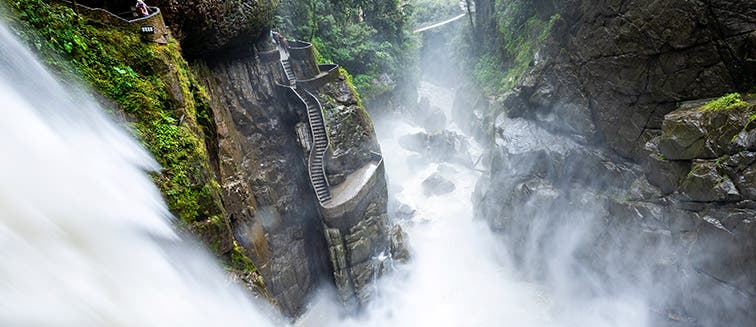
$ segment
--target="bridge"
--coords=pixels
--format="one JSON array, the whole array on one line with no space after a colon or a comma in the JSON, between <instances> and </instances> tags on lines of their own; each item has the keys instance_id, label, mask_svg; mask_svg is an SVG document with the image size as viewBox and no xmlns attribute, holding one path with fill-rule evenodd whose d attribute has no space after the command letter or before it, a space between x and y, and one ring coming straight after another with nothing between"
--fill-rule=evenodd
<instances>
[{"instance_id":1,"label":"bridge","mask_svg":"<svg viewBox=\"0 0 756 327\"><path fill-rule=\"evenodd\" d=\"M420 28L413 31L414 34L420 33L437 28L441 27L454 22L461 19L469 14L475 13L475 2L473 1L459 0L459 8L463 13L459 15L449 19Z\"/></svg>"}]
</instances>

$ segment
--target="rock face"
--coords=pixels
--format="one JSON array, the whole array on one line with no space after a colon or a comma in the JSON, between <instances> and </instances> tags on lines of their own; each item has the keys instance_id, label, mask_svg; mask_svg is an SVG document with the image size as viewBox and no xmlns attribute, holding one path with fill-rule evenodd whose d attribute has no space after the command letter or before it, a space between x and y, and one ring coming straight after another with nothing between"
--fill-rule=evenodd
<instances>
[{"instance_id":1,"label":"rock face","mask_svg":"<svg viewBox=\"0 0 756 327\"><path fill-rule=\"evenodd\" d=\"M191 57L205 56L211 54L215 56L222 55L218 50L235 46L242 46L249 47L269 27L279 3L279 0L208 1L210 0L192 1L168 0L156 0L147 4L160 7L163 14L171 29L182 43L185 53Z\"/></svg>"},{"instance_id":2,"label":"rock face","mask_svg":"<svg viewBox=\"0 0 756 327\"><path fill-rule=\"evenodd\" d=\"M291 315L301 312L307 297L320 280L328 277L327 254L315 197L311 189L306 171L301 164L304 159L294 132L296 124L299 120L295 106L276 94L274 80L275 63L264 64L252 58L212 63L196 63L197 71L210 96L214 119L217 127L216 169L223 192L223 202L231 219L233 233L239 236L241 245L251 256L263 276L271 296L284 312Z\"/></svg>"},{"instance_id":3,"label":"rock face","mask_svg":"<svg viewBox=\"0 0 756 327\"><path fill-rule=\"evenodd\" d=\"M551 30L552 35L512 92L504 96L502 104L512 115L526 116L560 131L593 142L603 142L619 154L639 160L644 157L643 144L659 133L664 115L675 109L675 104L680 101L717 97L733 90L745 90L754 80L755 72L747 69L753 57L756 22L756 5L751 1L731 1L727 0L689 1L684 0L664 1L637 0L621 2L583 1L564 0L548 6L543 0L519 5L532 7L536 14L547 17L558 12L561 17ZM495 14L486 8L493 8L493 1L485 0L479 2L478 18L482 27L495 25Z\"/></svg>"},{"instance_id":4,"label":"rock face","mask_svg":"<svg viewBox=\"0 0 756 327\"><path fill-rule=\"evenodd\" d=\"M307 300L320 283L331 280L336 284L345 299L358 299L365 303L371 294L367 285L382 272L371 258L379 258L381 253L389 253L392 244L388 226L386 185L383 168L364 193L369 195L358 207L343 212L343 220L339 225L330 224L312 189L305 163L307 142L297 137L310 132L301 122L307 122L304 104L289 91L274 84L283 74L276 56L253 52L253 56L211 61L197 61L194 66L210 97L217 143L208 146L216 163L215 170L221 185L224 206L231 219L231 229L242 247L258 267L272 300L285 313L293 317L301 313ZM328 84L321 90L309 90L319 96L325 105L332 145L328 160L336 163L330 175L332 191L339 177L343 179L380 154L370 118L357 103L355 94L342 78ZM252 49L271 49L263 37ZM341 99L330 102L323 99ZM350 288L341 287L348 283Z\"/></svg>"},{"instance_id":5,"label":"rock face","mask_svg":"<svg viewBox=\"0 0 756 327\"><path fill-rule=\"evenodd\" d=\"M756 2L715 0L703 1L566 1L512 1L540 17L558 17L545 42L511 90L482 104L479 95L467 94L455 104L455 118L460 126L494 126L489 154L491 176L480 181L475 194L476 213L502 234L526 272L538 279L553 280L554 257L576 264L565 271L589 292L602 292L601 285L611 285L616 292L624 288L649 290L653 325L714 326L726 320L735 325L750 325L756 318L756 254L756 207L754 200L754 100L744 95L748 105L725 109L702 108L704 104L727 93L753 91L755 73L753 63L756 32ZM503 2L482 0L478 2L477 21L486 45L498 41L497 22L509 20ZM480 111L503 112L493 123Z\"/></svg>"},{"instance_id":6,"label":"rock face","mask_svg":"<svg viewBox=\"0 0 756 327\"><path fill-rule=\"evenodd\" d=\"M611 285L613 293L638 287L652 293L648 299L651 311L662 313L652 317L655 326L671 324L670 316L685 326L714 325L723 317L745 325L756 317L751 309L756 301L756 282L753 278L756 267L756 230L754 223L756 208L753 201L755 152L729 152L715 160L701 159L689 160L671 169L682 171L681 167L691 167L682 176L666 178L666 187L673 191L665 192L650 183L650 179L660 179L657 172L629 163L605 150L587 147L570 139L553 134L533 121L506 118L503 114L497 121L496 144L492 151L491 175L478 183L475 195L476 216L486 218L491 226L503 235L525 271L535 278L553 281L552 271L559 270L558 278L564 278L564 269L558 262L570 262L579 267L579 274L571 275L569 268L566 273L571 282L592 292L602 292L602 285Z\"/></svg>"}]
</instances>

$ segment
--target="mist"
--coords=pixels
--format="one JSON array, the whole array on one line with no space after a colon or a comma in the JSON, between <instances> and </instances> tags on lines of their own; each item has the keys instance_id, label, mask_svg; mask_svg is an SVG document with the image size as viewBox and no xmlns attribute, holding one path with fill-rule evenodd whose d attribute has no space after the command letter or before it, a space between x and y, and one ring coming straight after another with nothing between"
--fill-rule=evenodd
<instances>
[{"instance_id":1,"label":"mist","mask_svg":"<svg viewBox=\"0 0 756 327\"><path fill-rule=\"evenodd\" d=\"M663 226L692 231L674 212L654 212L654 208L632 207L631 211L615 204L636 196L641 167L613 154L560 133L560 121L544 124L499 113L479 113L473 104L489 101L469 92L463 59L466 53L464 19L424 36L421 65L424 81L418 86L419 104L373 115L389 182L389 217L407 232L411 255L408 263L392 262L390 271L373 283L375 297L356 311L347 310L328 284L314 296L303 316L291 321L279 316L263 299L254 299L230 278L215 259L191 237L179 232L149 174L161 169L151 156L82 89L58 82L4 26L0 27L0 154L0 325L56 325L223 326L527 326L644 327L678 323L722 325L730 312L750 311L748 295L702 278L696 267L719 264L718 257L728 251L727 244L718 239L700 240L705 253L679 253L679 242L698 241L673 239ZM696 321L692 313L673 310L682 303L709 319ZM739 320L726 323L746 326L750 322Z\"/></svg>"},{"instance_id":2,"label":"mist","mask_svg":"<svg viewBox=\"0 0 756 327\"><path fill-rule=\"evenodd\" d=\"M154 160L126 131L113 123L96 103L83 92L63 85L45 70L30 52L19 43L5 26L0 26L0 111L3 117L0 123L0 260L0 326L52 325L67 326L208 326L224 320L224 325L271 325L277 318L260 303L256 305L238 286L227 281L225 274L209 254L191 239L184 239L174 230L172 218L147 172L160 169Z\"/></svg>"}]
</instances>

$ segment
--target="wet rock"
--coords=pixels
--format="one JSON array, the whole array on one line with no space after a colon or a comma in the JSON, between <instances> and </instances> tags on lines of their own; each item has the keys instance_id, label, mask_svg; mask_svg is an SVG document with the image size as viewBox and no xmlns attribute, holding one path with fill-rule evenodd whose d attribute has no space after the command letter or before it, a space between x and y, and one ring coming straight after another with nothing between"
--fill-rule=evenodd
<instances>
[{"instance_id":1,"label":"wet rock","mask_svg":"<svg viewBox=\"0 0 756 327\"><path fill-rule=\"evenodd\" d=\"M405 263L409 261L410 257L410 253L407 245L408 235L399 225L395 225L390 233L391 241L391 254L393 259L400 263Z\"/></svg>"},{"instance_id":2,"label":"wet rock","mask_svg":"<svg viewBox=\"0 0 756 327\"><path fill-rule=\"evenodd\" d=\"M732 179L740 193L748 200L756 200L756 152L742 152L725 159L721 168Z\"/></svg>"},{"instance_id":3,"label":"wet rock","mask_svg":"<svg viewBox=\"0 0 756 327\"><path fill-rule=\"evenodd\" d=\"M649 153L648 157L644 160L644 169L645 175L649 182L660 189L664 195L669 195L676 191L680 183L690 170L691 166L690 161L675 161L665 159L658 150L658 143L661 137L656 137L646 143L645 148Z\"/></svg>"},{"instance_id":4,"label":"wet rock","mask_svg":"<svg viewBox=\"0 0 756 327\"><path fill-rule=\"evenodd\" d=\"M449 193L455 190L455 185L450 181L441 176L439 173L434 173L429 177L422 182L422 186L425 194L427 196L441 195Z\"/></svg>"},{"instance_id":5,"label":"wet rock","mask_svg":"<svg viewBox=\"0 0 756 327\"><path fill-rule=\"evenodd\" d=\"M753 129L749 131L741 131L736 137L733 142L738 148L747 149L751 151L756 151L756 129ZM756 126L756 123L751 125Z\"/></svg>"},{"instance_id":6,"label":"wet rock","mask_svg":"<svg viewBox=\"0 0 756 327\"><path fill-rule=\"evenodd\" d=\"M469 144L464 137L456 133L445 130L441 132L430 134L422 132L400 137L399 142L400 146L410 151L417 152L433 162L449 162L467 165L471 165L472 161L468 152Z\"/></svg>"},{"instance_id":7,"label":"wet rock","mask_svg":"<svg viewBox=\"0 0 756 327\"><path fill-rule=\"evenodd\" d=\"M712 161L697 160L693 164L691 171L681 184L680 189L681 199L688 201L703 202L736 201L742 199L741 195L730 178L722 174L718 170L719 163Z\"/></svg>"},{"instance_id":8,"label":"wet rock","mask_svg":"<svg viewBox=\"0 0 756 327\"><path fill-rule=\"evenodd\" d=\"M442 111L439 108L431 106L428 98L422 97L417 107L412 113L412 118L415 123L422 127L427 131L434 132L443 130L446 126L446 117Z\"/></svg>"},{"instance_id":9,"label":"wet rock","mask_svg":"<svg viewBox=\"0 0 756 327\"><path fill-rule=\"evenodd\" d=\"M479 89L468 87L461 87L455 94L452 107L451 118L460 129L468 135L473 136L478 142L485 143L490 140L491 122L489 103L488 99L483 95Z\"/></svg>"},{"instance_id":10,"label":"wet rock","mask_svg":"<svg viewBox=\"0 0 756 327\"><path fill-rule=\"evenodd\" d=\"M154 4L159 7L171 29L181 41L182 47L186 53L192 56L206 55L233 45L243 45L248 49L250 43L254 41L263 33L263 29L270 26L276 10L277 2L272 0L243 0L231 2L226 2L206 0L195 1L163 0L154 0Z\"/></svg>"},{"instance_id":11,"label":"wet rock","mask_svg":"<svg viewBox=\"0 0 756 327\"><path fill-rule=\"evenodd\" d=\"M652 185L645 177L640 177L632 184L629 192L630 200L647 200L659 198L662 196L662 192L657 188Z\"/></svg>"},{"instance_id":12,"label":"wet rock","mask_svg":"<svg viewBox=\"0 0 756 327\"><path fill-rule=\"evenodd\" d=\"M407 204L397 200L395 200L389 203L389 214L392 219L396 221L411 220L415 216L416 210Z\"/></svg>"},{"instance_id":13,"label":"wet rock","mask_svg":"<svg viewBox=\"0 0 756 327\"><path fill-rule=\"evenodd\" d=\"M747 106L743 108L715 110L705 110L700 108L680 109L666 115L663 124L663 132L659 142L659 150L666 159L674 160L713 159L734 152L733 139L745 128L751 114L752 107Z\"/></svg>"}]
</instances>

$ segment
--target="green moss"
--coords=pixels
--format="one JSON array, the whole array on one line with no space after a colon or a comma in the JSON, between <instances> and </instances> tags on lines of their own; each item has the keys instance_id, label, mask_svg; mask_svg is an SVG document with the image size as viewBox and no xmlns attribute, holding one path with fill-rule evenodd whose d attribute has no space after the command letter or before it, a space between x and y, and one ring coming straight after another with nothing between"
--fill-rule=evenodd
<instances>
[{"instance_id":1,"label":"green moss","mask_svg":"<svg viewBox=\"0 0 756 327\"><path fill-rule=\"evenodd\" d=\"M357 100L358 105L359 107L364 109L364 107L362 103L361 97L356 88L354 84L353 78L349 73L347 70L342 67L339 67L339 71L340 75L344 77L346 83L353 94Z\"/></svg>"},{"instance_id":2,"label":"green moss","mask_svg":"<svg viewBox=\"0 0 756 327\"><path fill-rule=\"evenodd\" d=\"M233 247L230 254L230 266L225 267L227 270L232 271L239 272L239 276L243 279L244 282L254 284L263 295L270 298L264 281L258 271L252 260L248 257L244 248L235 241L233 243Z\"/></svg>"},{"instance_id":3,"label":"green moss","mask_svg":"<svg viewBox=\"0 0 756 327\"><path fill-rule=\"evenodd\" d=\"M251 259L246 255L246 251L235 241L233 243L233 248L230 255L231 259L231 265L235 268L243 271L252 272L256 271L257 269L254 265Z\"/></svg>"},{"instance_id":4,"label":"green moss","mask_svg":"<svg viewBox=\"0 0 756 327\"><path fill-rule=\"evenodd\" d=\"M702 106L699 110L706 111L712 111L729 110L738 109L746 107L748 103L744 101L739 93L731 93L717 99L709 102Z\"/></svg>"},{"instance_id":5,"label":"green moss","mask_svg":"<svg viewBox=\"0 0 756 327\"><path fill-rule=\"evenodd\" d=\"M503 92L513 87L530 68L541 45L548 39L555 23L562 17L557 13L544 18L533 10L532 5L525 1L506 1L498 0L495 4L495 11L498 18L497 22L502 42L502 47L489 48L479 57L474 70L474 76L484 93L490 95Z\"/></svg>"},{"instance_id":6,"label":"green moss","mask_svg":"<svg viewBox=\"0 0 756 327\"><path fill-rule=\"evenodd\" d=\"M143 42L135 31L104 25L77 14L68 6L53 4L40 0L17 0L10 5L21 27L19 34L36 48L49 66L66 76L80 76L95 89L114 101L130 119L132 127L141 141L152 153L164 169L153 177L164 196L169 208L182 222L190 224L223 213L219 195L220 186L213 180L203 140L212 136L205 133L212 125L207 96L189 71L187 63L182 58L179 45L173 40L167 46Z\"/></svg>"}]
</instances>

